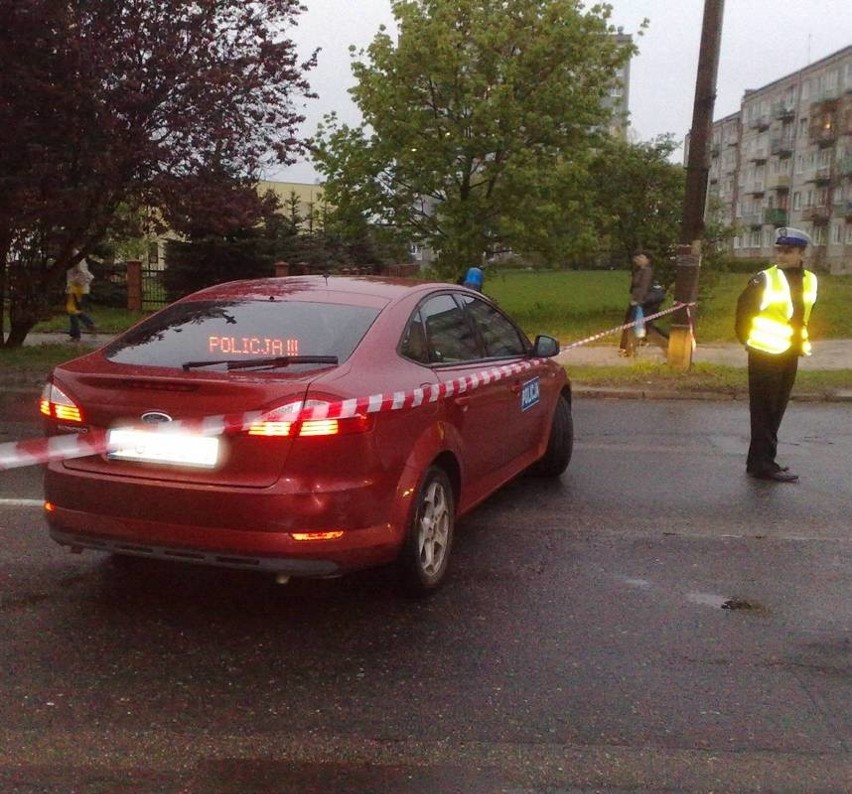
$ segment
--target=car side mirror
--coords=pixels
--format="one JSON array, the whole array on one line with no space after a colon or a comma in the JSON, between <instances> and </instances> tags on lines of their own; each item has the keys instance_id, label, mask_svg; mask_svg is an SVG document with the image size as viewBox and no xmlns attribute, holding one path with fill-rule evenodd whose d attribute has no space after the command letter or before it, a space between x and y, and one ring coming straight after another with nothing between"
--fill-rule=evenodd
<instances>
[{"instance_id":1,"label":"car side mirror","mask_svg":"<svg viewBox=\"0 0 852 794\"><path fill-rule=\"evenodd\" d=\"M535 339L533 350L533 357L549 358L556 356L560 351L560 345L558 340L550 336L544 335L538 335Z\"/></svg>"}]
</instances>

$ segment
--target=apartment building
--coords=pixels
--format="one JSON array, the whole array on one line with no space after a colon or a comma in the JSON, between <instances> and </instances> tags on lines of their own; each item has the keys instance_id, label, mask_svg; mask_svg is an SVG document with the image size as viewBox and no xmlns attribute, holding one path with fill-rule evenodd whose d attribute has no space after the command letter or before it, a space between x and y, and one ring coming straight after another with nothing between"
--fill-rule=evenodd
<instances>
[{"instance_id":1,"label":"apartment building","mask_svg":"<svg viewBox=\"0 0 852 794\"><path fill-rule=\"evenodd\" d=\"M762 263L772 258L775 228L788 225L806 230L815 242L810 254L810 265L827 273L852 273L852 45L761 88L746 91L738 112L715 122L713 126L705 219L732 225L739 231L732 244L733 256Z\"/></svg>"},{"instance_id":2,"label":"apartment building","mask_svg":"<svg viewBox=\"0 0 852 794\"><path fill-rule=\"evenodd\" d=\"M612 113L608 128L608 132L612 135L626 140L629 126L629 111L630 71L631 59L628 59L625 64L616 70L615 78L607 96L603 100L602 104ZM619 48L632 45L632 35L624 33L623 28L619 27L613 36Z\"/></svg>"}]
</instances>

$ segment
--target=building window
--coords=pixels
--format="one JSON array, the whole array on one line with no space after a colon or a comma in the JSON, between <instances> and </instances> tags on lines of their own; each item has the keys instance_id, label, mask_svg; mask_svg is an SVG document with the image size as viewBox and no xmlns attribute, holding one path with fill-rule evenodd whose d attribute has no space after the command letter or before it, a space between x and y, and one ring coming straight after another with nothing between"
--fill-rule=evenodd
<instances>
[{"instance_id":1,"label":"building window","mask_svg":"<svg viewBox=\"0 0 852 794\"><path fill-rule=\"evenodd\" d=\"M802 205L801 196L800 192L794 192L793 197L793 209L797 211L801 209Z\"/></svg>"},{"instance_id":2,"label":"building window","mask_svg":"<svg viewBox=\"0 0 852 794\"><path fill-rule=\"evenodd\" d=\"M817 226L812 229L811 235L815 246L825 246L826 242L826 226Z\"/></svg>"},{"instance_id":3,"label":"building window","mask_svg":"<svg viewBox=\"0 0 852 794\"><path fill-rule=\"evenodd\" d=\"M842 231L845 224L832 224L831 229L831 243L835 245L842 243Z\"/></svg>"},{"instance_id":4,"label":"building window","mask_svg":"<svg viewBox=\"0 0 852 794\"><path fill-rule=\"evenodd\" d=\"M823 76L823 87L824 93L828 93L831 94L835 92L838 84L838 72L833 70Z\"/></svg>"}]
</instances>

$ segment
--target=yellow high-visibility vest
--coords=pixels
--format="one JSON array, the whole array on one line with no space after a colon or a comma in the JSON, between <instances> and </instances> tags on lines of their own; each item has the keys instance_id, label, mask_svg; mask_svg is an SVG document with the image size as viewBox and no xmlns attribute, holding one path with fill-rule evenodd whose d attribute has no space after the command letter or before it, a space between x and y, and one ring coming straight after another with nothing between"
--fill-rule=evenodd
<instances>
[{"instance_id":1,"label":"yellow high-visibility vest","mask_svg":"<svg viewBox=\"0 0 852 794\"><path fill-rule=\"evenodd\" d=\"M759 313L754 316L746 343L749 348L773 354L779 354L787 351L791 347L794 330L790 322L793 314L793 304L789 284L783 270L775 266L764 270L765 284ZM811 356L812 348L809 340L807 327L810 315L817 296L817 278L811 271L805 270L803 276L803 291L804 313L802 329L802 354Z\"/></svg>"}]
</instances>

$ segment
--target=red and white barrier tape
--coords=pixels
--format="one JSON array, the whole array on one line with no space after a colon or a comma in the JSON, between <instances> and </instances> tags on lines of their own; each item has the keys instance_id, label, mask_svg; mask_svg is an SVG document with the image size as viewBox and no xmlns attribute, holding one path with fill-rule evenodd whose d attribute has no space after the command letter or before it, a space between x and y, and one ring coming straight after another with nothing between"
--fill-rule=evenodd
<instances>
[{"instance_id":1,"label":"red and white barrier tape","mask_svg":"<svg viewBox=\"0 0 852 794\"><path fill-rule=\"evenodd\" d=\"M483 370L471 376L412 390L377 394L359 398L348 399L322 406L306 408L293 415L291 421L303 420L348 418L360 414L415 408L525 372L537 364L538 359ZM98 430L91 433L43 438L0 444L0 470L43 464L53 461L105 454L108 450L106 431ZM164 433L189 430L200 435L217 435L245 430L265 417L265 412L253 411L248 413L207 417L147 426L146 430ZM634 326L634 321L607 330L561 348L561 353ZM685 308L689 312L694 303L677 303L670 308L645 316L645 322Z\"/></svg>"},{"instance_id":2,"label":"red and white barrier tape","mask_svg":"<svg viewBox=\"0 0 852 794\"><path fill-rule=\"evenodd\" d=\"M450 381L413 390L376 394L361 398L348 399L326 405L306 408L288 418L288 421L347 418L360 414L409 409L473 390L483 385L499 381L527 371L536 366L540 359L533 359L486 370ZM90 433L34 439L0 445L0 470L43 464L51 461L85 457L109 452L105 430L97 430ZM264 419L269 412L253 411L240 414L231 414L199 418L146 426L147 431L161 433L173 433L177 431L189 431L202 435L220 435L226 432L239 432Z\"/></svg>"},{"instance_id":3,"label":"red and white barrier tape","mask_svg":"<svg viewBox=\"0 0 852 794\"><path fill-rule=\"evenodd\" d=\"M622 331L635 326L637 321L633 321L606 330L568 345L560 348L560 352L564 352L587 344L591 342ZM689 323L692 327L692 320L691 309L696 305L694 302L686 303L674 303L670 308L644 316L644 323L665 315L670 314L685 307L689 316Z\"/></svg>"}]
</instances>

